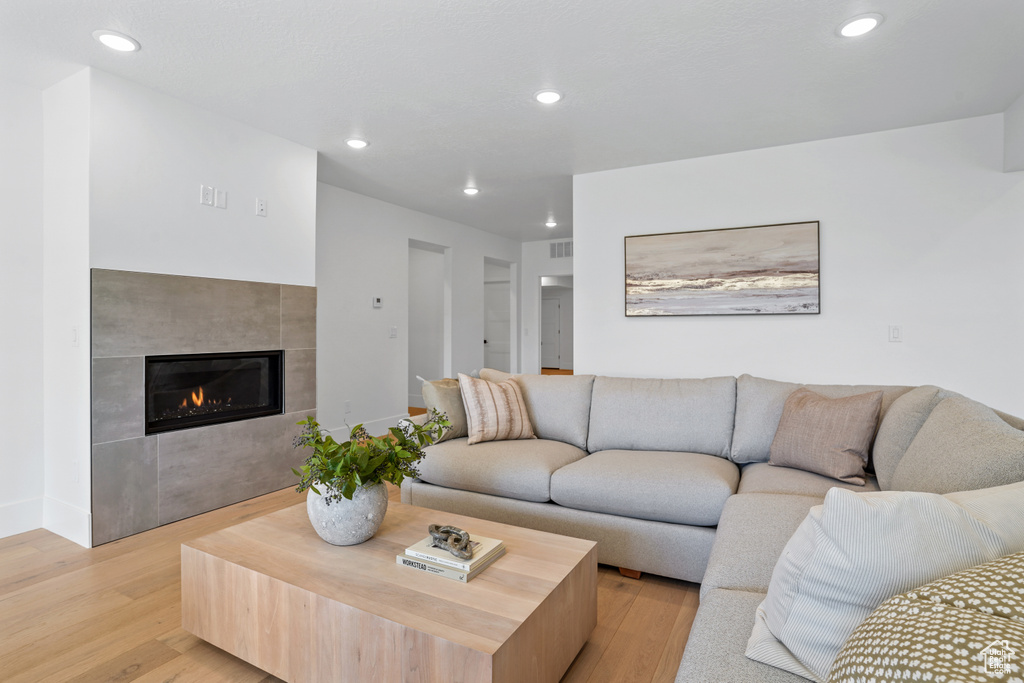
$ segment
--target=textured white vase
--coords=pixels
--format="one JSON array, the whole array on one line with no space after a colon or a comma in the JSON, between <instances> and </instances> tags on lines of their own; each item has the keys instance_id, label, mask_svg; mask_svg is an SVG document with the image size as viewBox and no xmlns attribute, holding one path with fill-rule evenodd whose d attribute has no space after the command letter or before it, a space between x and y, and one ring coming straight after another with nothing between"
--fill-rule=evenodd
<instances>
[{"instance_id":1,"label":"textured white vase","mask_svg":"<svg viewBox=\"0 0 1024 683\"><path fill-rule=\"evenodd\" d=\"M383 520L388 504L388 494L383 482L366 488L361 487L357 488L351 501L339 495L328 505L322 496L309 489L307 496L307 511L311 524L319 536L325 541L334 545L352 545L361 543L372 537L377 531Z\"/></svg>"}]
</instances>

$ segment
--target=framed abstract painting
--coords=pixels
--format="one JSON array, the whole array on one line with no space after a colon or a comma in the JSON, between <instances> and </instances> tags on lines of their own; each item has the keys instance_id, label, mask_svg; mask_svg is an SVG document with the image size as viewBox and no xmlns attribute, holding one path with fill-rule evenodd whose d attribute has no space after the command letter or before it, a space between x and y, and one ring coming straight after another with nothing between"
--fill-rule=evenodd
<instances>
[{"instance_id":1,"label":"framed abstract painting","mask_svg":"<svg viewBox=\"0 0 1024 683\"><path fill-rule=\"evenodd\" d=\"M626 317L657 316L791 314L820 314L819 269L819 222L806 222L625 237L625 313Z\"/></svg>"}]
</instances>

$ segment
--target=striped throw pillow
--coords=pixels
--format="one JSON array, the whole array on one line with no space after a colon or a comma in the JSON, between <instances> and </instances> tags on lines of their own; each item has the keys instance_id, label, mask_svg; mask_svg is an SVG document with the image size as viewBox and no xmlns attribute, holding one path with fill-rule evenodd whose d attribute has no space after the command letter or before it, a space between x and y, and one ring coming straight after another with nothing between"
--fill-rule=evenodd
<instances>
[{"instance_id":1,"label":"striped throw pillow","mask_svg":"<svg viewBox=\"0 0 1024 683\"><path fill-rule=\"evenodd\" d=\"M493 441L536 438L526 409L521 390L514 377L500 383L494 383L459 373L458 377L468 423L468 444Z\"/></svg>"}]
</instances>

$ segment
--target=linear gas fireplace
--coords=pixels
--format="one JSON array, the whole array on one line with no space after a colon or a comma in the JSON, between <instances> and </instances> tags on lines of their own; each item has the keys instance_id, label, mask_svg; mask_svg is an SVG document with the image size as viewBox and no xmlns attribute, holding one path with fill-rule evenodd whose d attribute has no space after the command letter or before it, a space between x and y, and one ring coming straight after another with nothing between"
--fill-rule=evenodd
<instances>
[{"instance_id":1,"label":"linear gas fireplace","mask_svg":"<svg viewBox=\"0 0 1024 683\"><path fill-rule=\"evenodd\" d=\"M283 413L283 351L269 351L149 356L145 360L145 406L146 418L145 433L150 434Z\"/></svg>"}]
</instances>

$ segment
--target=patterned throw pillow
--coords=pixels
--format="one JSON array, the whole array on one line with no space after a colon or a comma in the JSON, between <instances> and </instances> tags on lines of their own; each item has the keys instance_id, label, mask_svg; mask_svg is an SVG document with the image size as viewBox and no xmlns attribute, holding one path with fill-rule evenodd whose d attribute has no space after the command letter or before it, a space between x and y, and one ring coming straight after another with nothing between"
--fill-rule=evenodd
<instances>
[{"instance_id":1,"label":"patterned throw pillow","mask_svg":"<svg viewBox=\"0 0 1024 683\"><path fill-rule=\"evenodd\" d=\"M832 683L881 683L885 681L986 681L1021 682L1024 659L1024 553L1018 553L952 575L892 598L880 605L851 635L837 657L828 680Z\"/></svg>"},{"instance_id":2,"label":"patterned throw pillow","mask_svg":"<svg viewBox=\"0 0 1024 683\"><path fill-rule=\"evenodd\" d=\"M514 377L498 384L459 373L458 378L466 411L468 426L468 444L493 441L536 438L528 414L519 386Z\"/></svg>"},{"instance_id":3,"label":"patterned throw pillow","mask_svg":"<svg viewBox=\"0 0 1024 683\"><path fill-rule=\"evenodd\" d=\"M786 401L781 419L770 449L770 464L796 468L820 474L852 484L863 485L870 447L876 431L883 393L879 391L841 398L829 399L804 387L793 392Z\"/></svg>"}]
</instances>

